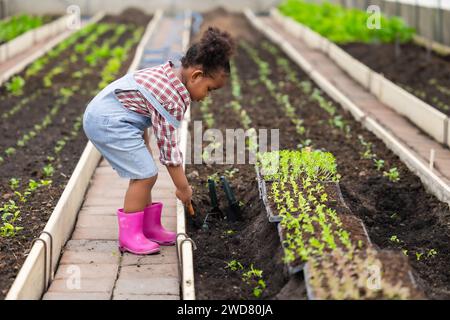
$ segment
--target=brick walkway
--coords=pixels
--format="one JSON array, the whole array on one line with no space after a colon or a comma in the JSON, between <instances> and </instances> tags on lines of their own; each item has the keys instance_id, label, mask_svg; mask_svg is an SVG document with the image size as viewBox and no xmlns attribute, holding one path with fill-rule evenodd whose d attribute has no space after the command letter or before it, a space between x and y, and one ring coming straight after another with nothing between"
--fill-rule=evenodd
<instances>
[{"instance_id":1,"label":"brick walkway","mask_svg":"<svg viewBox=\"0 0 450 320\"><path fill-rule=\"evenodd\" d=\"M116 209L123 206L123 201L129 180L120 178L107 162L103 159L95 171L79 215L74 231L63 252L55 278L42 299L110 299L114 300L135 299L147 299L176 300L180 299L180 285L176 246L167 247L161 246L161 253L155 255L139 256L127 253L121 254L118 249L118 227ZM159 163L159 151L153 138L151 148L159 170L158 178L152 194L153 200L164 202L162 224L170 230L176 230L176 203L175 190L167 169ZM183 19L178 18L163 17L146 47L151 50L169 46L169 53L179 52L181 47L181 37L172 37L172 42L168 41L164 30L183 29ZM157 61L144 52L140 68L153 66Z\"/></svg>"},{"instance_id":2,"label":"brick walkway","mask_svg":"<svg viewBox=\"0 0 450 320\"><path fill-rule=\"evenodd\" d=\"M339 90L366 113L371 116L397 137L403 143L411 150L426 164L428 164L430 155L430 150L434 148L435 154L434 173L440 177L448 184L450 184L450 150L423 133L414 125L405 118L394 111L382 103L374 96L368 92L341 69L329 58L322 52L309 48L302 40L295 38L289 34L271 17L260 17L261 20L279 34L289 41L292 46L310 63Z\"/></svg>"},{"instance_id":3,"label":"brick walkway","mask_svg":"<svg viewBox=\"0 0 450 320\"><path fill-rule=\"evenodd\" d=\"M113 170L106 161L102 160L93 177L83 205L80 211L75 229L63 252L55 278L43 299L50 299L179 299L179 286L177 256L175 246L169 247L163 247L160 254L144 256L137 256L129 253L121 254L117 246L118 226L116 214L116 209L123 206L123 199L129 180L120 178ZM162 201L164 205L162 224L170 230L176 230L176 202L173 186L166 168L158 163L159 175L153 195L154 201ZM153 157L158 160L157 147L153 144ZM76 278L79 276L79 286Z\"/></svg>"}]
</instances>

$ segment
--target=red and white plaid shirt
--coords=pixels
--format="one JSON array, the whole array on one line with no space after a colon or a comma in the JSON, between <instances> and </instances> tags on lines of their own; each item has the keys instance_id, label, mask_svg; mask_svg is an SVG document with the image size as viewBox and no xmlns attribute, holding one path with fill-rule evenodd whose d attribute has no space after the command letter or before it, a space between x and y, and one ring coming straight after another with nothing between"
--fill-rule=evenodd
<instances>
[{"instance_id":1,"label":"red and white plaid shirt","mask_svg":"<svg viewBox=\"0 0 450 320\"><path fill-rule=\"evenodd\" d=\"M134 77L137 82L145 87L160 103L171 115L179 121L183 119L184 114L191 102L190 95L186 88L172 70L173 63L169 61L164 64L150 68L139 70L134 73ZM150 103L140 92L133 90L115 92L117 97L123 106L131 110L147 116L151 118L152 126L160 152L160 160L163 165L182 165L182 154L178 147L178 135L175 127L170 124Z\"/></svg>"}]
</instances>

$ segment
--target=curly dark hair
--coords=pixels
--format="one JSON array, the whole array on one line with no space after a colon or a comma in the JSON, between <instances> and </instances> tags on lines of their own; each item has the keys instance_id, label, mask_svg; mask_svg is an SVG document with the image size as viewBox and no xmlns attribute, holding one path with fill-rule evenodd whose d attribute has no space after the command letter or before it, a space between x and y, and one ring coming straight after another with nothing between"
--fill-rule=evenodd
<instances>
[{"instance_id":1,"label":"curly dark hair","mask_svg":"<svg viewBox=\"0 0 450 320\"><path fill-rule=\"evenodd\" d=\"M193 66L201 66L205 74L210 76L221 69L228 74L230 73L230 65L229 61L234 52L234 41L228 32L222 31L214 27L209 27L203 34L201 40L190 47L185 56L181 58L182 67L187 68Z\"/></svg>"}]
</instances>

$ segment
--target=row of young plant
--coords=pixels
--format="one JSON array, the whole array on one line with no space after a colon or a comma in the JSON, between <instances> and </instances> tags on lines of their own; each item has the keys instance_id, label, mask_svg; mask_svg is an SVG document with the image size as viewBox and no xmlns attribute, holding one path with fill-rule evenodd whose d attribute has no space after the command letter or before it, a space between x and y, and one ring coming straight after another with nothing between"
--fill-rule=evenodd
<instances>
[{"instance_id":1,"label":"row of young plant","mask_svg":"<svg viewBox=\"0 0 450 320\"><path fill-rule=\"evenodd\" d=\"M309 3L303 0L284 0L278 7L281 13L292 18L308 27L334 42L342 44L355 42L374 43L392 43L396 41L403 42L411 41L415 32L413 28L408 27L406 23L400 18L395 16L389 18L380 13L380 28L368 28L366 24L374 20L370 13L359 9L351 8L345 8L339 5L326 2L320 3Z\"/></svg>"},{"instance_id":2,"label":"row of young plant","mask_svg":"<svg viewBox=\"0 0 450 320\"><path fill-rule=\"evenodd\" d=\"M119 28L115 29L114 36L103 41L102 47L108 49L106 53L98 54L98 46L93 45L92 39L98 40L98 35L103 34L107 31L113 29L115 25L100 24L99 31L93 33L94 37L89 36L84 42L78 45L86 48L90 48L90 51L83 50L79 52L81 56L87 55L85 59L86 66L72 73L68 78L73 78L73 84L69 87L60 88L59 92L55 92L55 101L53 106L45 116L42 121L33 125L32 129L25 133L19 138L14 146L7 147L4 151L4 155L9 158L15 154L17 147L23 148L33 139L43 132L43 130L53 123L54 119L58 114L62 107L68 103L68 101L80 87L82 83L82 77L92 72L92 59L87 59L87 57L95 57L95 65L101 59L107 59L113 56L116 65L121 65L116 62L126 56L126 50L129 50L129 46L135 43L133 39L127 40L128 44L122 48L117 47L113 50L109 50L111 45L115 44L126 30L126 26L119 25ZM57 65L47 73L44 77L43 87L49 87L48 82L51 82L52 77L57 74L63 73L67 66L68 60L64 60L60 65ZM115 69L106 71L105 74L118 72L116 67ZM31 98L24 98L26 103L30 103ZM0 165L4 162L4 158L0 157ZM53 70L59 70L56 74ZM38 94L34 94L31 96L38 96ZM111 62L108 59L107 65ZM22 101L20 105L25 105Z\"/></svg>"},{"instance_id":3,"label":"row of young plant","mask_svg":"<svg viewBox=\"0 0 450 320\"><path fill-rule=\"evenodd\" d=\"M247 130L251 128L252 121L246 110L242 107L241 102L242 98L241 91L241 86L240 81L234 60L230 61L230 78L232 89L232 93L233 99L228 106L232 108L232 109L237 115L240 119L243 128Z\"/></svg>"},{"instance_id":4,"label":"row of young plant","mask_svg":"<svg viewBox=\"0 0 450 320\"><path fill-rule=\"evenodd\" d=\"M415 88L410 87L412 86L404 85L400 84L400 86L407 91L413 94L421 99L425 101L430 101L434 106L440 110L448 112L450 111L450 90L447 85L442 84L440 80L433 78L429 79L427 84L436 92L440 93L444 98L442 98L437 95L430 96L427 92L421 89Z\"/></svg>"},{"instance_id":5,"label":"row of young plant","mask_svg":"<svg viewBox=\"0 0 450 320\"><path fill-rule=\"evenodd\" d=\"M27 14L18 14L3 20L0 20L0 44L10 41L24 33L28 31L39 27L50 20L49 17L35 16Z\"/></svg>"},{"instance_id":6,"label":"row of young plant","mask_svg":"<svg viewBox=\"0 0 450 320\"><path fill-rule=\"evenodd\" d=\"M19 189L23 183L18 178L11 178L9 186L14 196L5 203L3 205L0 210L3 225L0 228L0 236L7 237L15 236L22 228L17 224L21 221L20 212L20 204L26 204L28 200L38 188L50 185L53 181L46 179L42 179L37 182L31 179L20 193ZM111 48L111 53L96 59L97 64L103 59L105 65L102 71L98 87L90 88L87 93L90 96L94 95L103 85L106 79L110 79L118 76L118 72L123 62L127 59L129 52L141 38L143 32L143 28L134 29L134 31L122 47L116 46ZM56 141L53 148L54 156L47 156L47 164L43 167L41 172L42 176L49 178L56 172L53 164L59 161L58 156L69 141L77 138L82 124L82 115L76 117L70 132ZM80 80L70 88L64 88L60 91L62 98L58 107L60 107L68 103L71 96L79 89L82 84L82 78L73 77ZM116 31L115 35L112 39L106 40L108 46L113 45L119 40L120 36L124 33L123 27L121 31ZM81 72L88 70L90 66L88 64Z\"/></svg>"},{"instance_id":7,"label":"row of young plant","mask_svg":"<svg viewBox=\"0 0 450 320\"><path fill-rule=\"evenodd\" d=\"M5 86L10 95L20 97L23 95L27 82L35 82L36 77L42 78L43 84L43 88L49 88L53 86L53 78L58 75L62 74L68 67L78 64L79 56L82 56L91 66L95 66L95 62L98 57L108 55L110 43L114 43L121 34L126 31L126 25L120 25L116 28L116 24L99 23L90 25L69 37L42 57L38 59L29 66L26 71L23 78L20 76L13 77ZM19 111L23 106L32 101L40 95L40 89L31 96L24 97L21 101L17 102L10 110L2 114L2 118L7 119ZM117 30L112 37L107 41L105 41L101 49L94 45L100 36L110 33L114 30ZM58 61L44 75L39 72L52 61ZM61 60L57 58L64 52L73 53L66 59ZM83 76L80 72L73 74L73 78L79 78ZM85 33L87 28L89 34ZM11 98L7 96L3 99Z\"/></svg>"},{"instance_id":8,"label":"row of young plant","mask_svg":"<svg viewBox=\"0 0 450 320\"><path fill-rule=\"evenodd\" d=\"M257 165L267 186L269 200L273 210L281 217L280 230L284 246L285 262L295 268L300 267L312 257L319 256L338 248L349 249L354 245L360 247L367 244L361 239L352 243L350 234L346 229L337 211L332 205L339 200L330 198L328 185L334 186L333 182L338 182L339 178L336 168L336 163L332 154L320 151L313 151L306 149L293 151L289 150L275 151L259 155L259 161Z\"/></svg>"},{"instance_id":9,"label":"row of young plant","mask_svg":"<svg viewBox=\"0 0 450 320\"><path fill-rule=\"evenodd\" d=\"M100 59L105 59L114 56L119 58L124 55L125 48L115 48L112 50L111 46L128 30L134 29L133 27L121 24L117 24L100 23L90 25L71 36L49 52L49 53L38 59L27 68L24 79L20 76L15 76L5 85L8 92L13 96L23 96L24 88L28 81L33 82L35 77L42 77L43 84L43 88L49 88L54 86L52 79L56 76L63 74L66 69L74 65L79 65L79 60L81 56L90 67L95 67ZM41 95L41 88L29 95L24 97L13 105L10 110L3 112L2 119L8 119L12 116L21 111L23 107L32 102ZM92 73L93 68L85 68L76 72L70 76L74 79L80 79L84 76ZM40 74L40 71L52 60L60 61L45 74ZM58 60L57 57L65 51L73 48L73 52L68 59ZM100 46L94 45L100 37L109 33L113 33ZM8 96L3 99L8 99ZM67 92L66 88L63 89Z\"/></svg>"},{"instance_id":10,"label":"row of young plant","mask_svg":"<svg viewBox=\"0 0 450 320\"><path fill-rule=\"evenodd\" d=\"M43 94L45 88L49 88L52 84L52 78L57 75L63 73L68 64L68 60L59 60L58 56L74 48L74 44L78 42L89 44L93 44L89 38L96 38L99 33L103 33L105 26L104 24L91 24L72 35L50 51L45 55L38 59L27 68L23 78L19 75L12 78L5 86L9 94L2 99L6 101L10 100L14 97L20 97L20 100L10 104L12 108L3 111L1 119L5 120L9 120L15 115L19 113L26 106L33 102ZM37 78L42 78L44 86L40 87L29 95L24 96L24 89L27 83L35 83ZM40 72L50 61L57 61L50 70L44 74ZM77 54L75 49L75 53L72 53L70 60L73 61L73 56ZM62 93L69 93L68 89L64 88ZM83 40L88 34L89 31L92 35ZM37 124L36 130L39 130L39 124Z\"/></svg>"}]
</instances>

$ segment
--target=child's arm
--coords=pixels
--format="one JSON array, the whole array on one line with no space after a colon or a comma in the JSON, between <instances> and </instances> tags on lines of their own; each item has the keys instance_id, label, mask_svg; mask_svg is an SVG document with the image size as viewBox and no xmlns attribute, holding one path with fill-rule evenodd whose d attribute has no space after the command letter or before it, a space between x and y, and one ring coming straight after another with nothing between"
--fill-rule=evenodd
<instances>
[{"instance_id":1,"label":"child's arm","mask_svg":"<svg viewBox=\"0 0 450 320\"><path fill-rule=\"evenodd\" d=\"M178 166L166 166L169 173L177 189L176 191L176 195L179 200L183 203L186 204L190 203L192 196L192 190L189 184L185 175L183 167L180 165Z\"/></svg>"}]
</instances>

